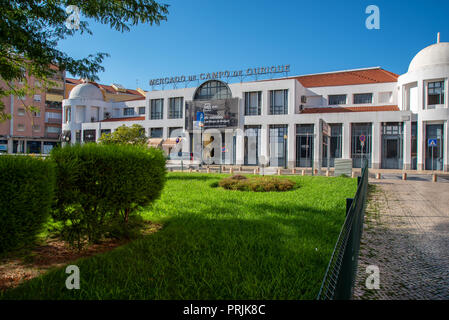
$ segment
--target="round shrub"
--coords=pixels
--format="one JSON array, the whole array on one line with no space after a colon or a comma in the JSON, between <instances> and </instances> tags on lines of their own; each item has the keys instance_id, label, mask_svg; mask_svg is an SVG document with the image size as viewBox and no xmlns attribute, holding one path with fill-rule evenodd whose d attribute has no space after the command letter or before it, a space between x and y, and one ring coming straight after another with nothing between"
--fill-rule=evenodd
<instances>
[{"instance_id":1,"label":"round shrub","mask_svg":"<svg viewBox=\"0 0 449 320\"><path fill-rule=\"evenodd\" d=\"M220 180L219 186L225 189L232 190L246 191L261 192L267 192L276 191L278 192L291 190L295 187L295 183L288 179L283 178L271 177L253 177L249 178L242 176L237 175L237 176L230 177ZM240 177L244 177L243 179Z\"/></svg>"},{"instance_id":2,"label":"round shrub","mask_svg":"<svg viewBox=\"0 0 449 320\"><path fill-rule=\"evenodd\" d=\"M123 223L127 224L129 217L138 207L148 205L159 197L166 180L165 159L161 150L140 146L111 144L107 145L93 144L76 145L52 150L51 157L56 164L57 186L56 194L57 198L54 216L55 220L64 222L63 236L73 244L76 243L80 248L83 239L87 238L90 242L96 242L108 232L107 227L111 222L121 216Z\"/></svg>"},{"instance_id":3,"label":"round shrub","mask_svg":"<svg viewBox=\"0 0 449 320\"><path fill-rule=\"evenodd\" d=\"M37 236L42 230L44 223L47 221L54 195L55 175L53 164L49 161L27 156L23 156L1 155L0 161L0 253L27 246L33 243Z\"/></svg>"}]
</instances>

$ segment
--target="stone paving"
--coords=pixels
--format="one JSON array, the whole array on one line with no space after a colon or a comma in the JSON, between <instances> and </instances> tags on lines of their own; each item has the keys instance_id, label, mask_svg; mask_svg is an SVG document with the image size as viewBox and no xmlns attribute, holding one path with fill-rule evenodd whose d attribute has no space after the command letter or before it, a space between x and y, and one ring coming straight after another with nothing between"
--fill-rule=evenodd
<instances>
[{"instance_id":1,"label":"stone paving","mask_svg":"<svg viewBox=\"0 0 449 320\"><path fill-rule=\"evenodd\" d=\"M356 282L353 299L379 299L383 300L428 299L434 300L449 299L449 184L442 182L433 183L426 181L403 181L395 179L383 179L381 180L370 180L370 192L361 244ZM380 289L367 289L365 283L369 274L365 272L368 265L375 265L379 267L380 273Z\"/></svg>"}]
</instances>

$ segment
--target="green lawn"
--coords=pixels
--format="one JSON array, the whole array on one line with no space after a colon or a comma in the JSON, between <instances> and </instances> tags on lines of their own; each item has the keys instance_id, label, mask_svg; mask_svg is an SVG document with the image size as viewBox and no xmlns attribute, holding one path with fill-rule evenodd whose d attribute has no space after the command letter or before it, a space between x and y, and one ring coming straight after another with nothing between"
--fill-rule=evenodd
<instances>
[{"instance_id":1,"label":"green lawn","mask_svg":"<svg viewBox=\"0 0 449 320\"><path fill-rule=\"evenodd\" d=\"M150 208L144 211L145 218L164 225L164 229L106 253L74 262L80 268L81 278L79 291L65 289L65 268L56 269L38 278L28 281L17 288L6 292L0 298L11 299L315 299L345 215L345 198L354 196L356 189L356 180L349 178L304 177L288 177L301 186L293 191L274 193L257 193L226 190L209 186L226 175L171 173L161 198Z\"/></svg>"}]
</instances>

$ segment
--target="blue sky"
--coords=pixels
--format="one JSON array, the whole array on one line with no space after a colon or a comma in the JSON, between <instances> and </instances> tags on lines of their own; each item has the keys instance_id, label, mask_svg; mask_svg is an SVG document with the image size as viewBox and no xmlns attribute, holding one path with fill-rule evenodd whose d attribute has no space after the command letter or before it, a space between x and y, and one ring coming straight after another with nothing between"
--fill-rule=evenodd
<instances>
[{"instance_id":1,"label":"blue sky","mask_svg":"<svg viewBox=\"0 0 449 320\"><path fill-rule=\"evenodd\" d=\"M406 73L410 61L419 50L436 42L436 33L441 31L441 41L449 41L449 24L447 19L449 11L449 1L445 0L343 0L339 1L229 0L225 1L205 0L156 0L170 5L168 19L159 26L139 25L127 33L120 33L104 25L89 21L94 36L78 35L60 43L59 47L78 59L97 52L108 52L111 56L104 61L105 72L99 74L101 84L119 83L129 88L141 87L146 90L150 89L148 80L169 76L186 75L225 70L238 70L252 67L291 64L291 75L297 75L378 66L399 74ZM368 30L365 26L366 15L365 8L369 5L377 5L380 10L380 30Z\"/></svg>"}]
</instances>

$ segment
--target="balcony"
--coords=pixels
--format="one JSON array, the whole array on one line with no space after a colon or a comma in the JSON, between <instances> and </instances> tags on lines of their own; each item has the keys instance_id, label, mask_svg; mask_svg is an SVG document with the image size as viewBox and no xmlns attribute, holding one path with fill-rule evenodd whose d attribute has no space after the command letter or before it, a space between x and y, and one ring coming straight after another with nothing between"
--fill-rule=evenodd
<instances>
[{"instance_id":1,"label":"balcony","mask_svg":"<svg viewBox=\"0 0 449 320\"><path fill-rule=\"evenodd\" d=\"M54 139L59 139L60 133L52 133L46 132L45 134L45 138Z\"/></svg>"},{"instance_id":2,"label":"balcony","mask_svg":"<svg viewBox=\"0 0 449 320\"><path fill-rule=\"evenodd\" d=\"M62 110L62 104L61 102L51 101L46 101L45 107L48 109L57 110Z\"/></svg>"},{"instance_id":3,"label":"balcony","mask_svg":"<svg viewBox=\"0 0 449 320\"><path fill-rule=\"evenodd\" d=\"M44 121L47 123L52 124L62 124L62 120L60 117L59 119L55 118L48 118Z\"/></svg>"}]
</instances>

